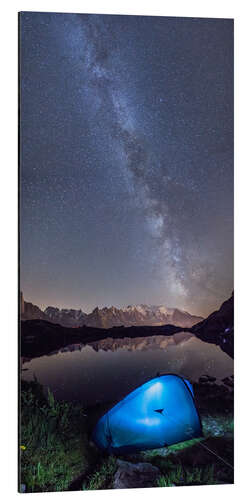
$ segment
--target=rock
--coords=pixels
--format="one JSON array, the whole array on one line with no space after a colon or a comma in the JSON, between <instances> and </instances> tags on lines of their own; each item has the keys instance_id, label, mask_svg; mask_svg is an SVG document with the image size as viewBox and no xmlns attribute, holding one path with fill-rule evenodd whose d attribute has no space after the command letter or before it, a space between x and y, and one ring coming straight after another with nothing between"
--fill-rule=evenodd
<instances>
[{"instance_id":1,"label":"rock","mask_svg":"<svg viewBox=\"0 0 250 500\"><path fill-rule=\"evenodd\" d=\"M154 486L157 478L160 474L160 470L156 467L147 462L137 463L136 464L118 459L117 462L118 468L116 472L114 477L113 488L116 489L137 488L141 488L150 487Z\"/></svg>"},{"instance_id":2,"label":"rock","mask_svg":"<svg viewBox=\"0 0 250 500\"><path fill-rule=\"evenodd\" d=\"M224 432L223 436L225 439L229 439L232 440L233 438L233 432L226 431L228 432Z\"/></svg>"},{"instance_id":3,"label":"rock","mask_svg":"<svg viewBox=\"0 0 250 500\"><path fill-rule=\"evenodd\" d=\"M199 383L208 383L206 382L212 383L216 381L216 377L215 377L208 375L202 375L199 379Z\"/></svg>"},{"instance_id":4,"label":"rock","mask_svg":"<svg viewBox=\"0 0 250 500\"><path fill-rule=\"evenodd\" d=\"M227 377L221 380L225 383L224 384L231 388L235 387L234 386L234 380L231 378Z\"/></svg>"}]
</instances>

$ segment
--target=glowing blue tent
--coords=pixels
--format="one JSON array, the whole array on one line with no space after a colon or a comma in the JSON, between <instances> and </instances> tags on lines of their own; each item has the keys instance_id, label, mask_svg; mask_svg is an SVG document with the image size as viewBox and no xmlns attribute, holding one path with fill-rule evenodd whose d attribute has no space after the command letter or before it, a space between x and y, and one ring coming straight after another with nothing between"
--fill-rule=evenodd
<instances>
[{"instance_id":1,"label":"glowing blue tent","mask_svg":"<svg viewBox=\"0 0 250 500\"><path fill-rule=\"evenodd\" d=\"M93 440L98 447L111 453L122 453L163 447L183 441L202 436L202 428L200 418L194 401L192 384L178 375L168 374L154 378L133 391L100 418L95 427L92 436Z\"/></svg>"}]
</instances>

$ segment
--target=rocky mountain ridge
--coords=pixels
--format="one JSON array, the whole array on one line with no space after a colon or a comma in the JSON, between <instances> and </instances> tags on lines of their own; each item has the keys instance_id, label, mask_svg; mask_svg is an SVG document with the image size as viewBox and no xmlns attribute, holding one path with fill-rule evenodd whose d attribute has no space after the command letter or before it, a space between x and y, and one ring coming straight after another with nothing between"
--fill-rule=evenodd
<instances>
[{"instance_id":1,"label":"rocky mountain ridge","mask_svg":"<svg viewBox=\"0 0 250 500\"><path fill-rule=\"evenodd\" d=\"M168 308L164 306L130 305L123 308L117 308L113 306L101 308L97 307L89 314L85 313L81 309L77 310L73 309L60 309L56 307L49 306L43 311L37 306L23 300L21 312L21 320L42 319L65 327L78 328L84 326L88 326L98 328L108 328L124 326L124 327L135 326L160 326L166 324L172 324L186 328L190 328L197 323L204 319L176 308Z\"/></svg>"}]
</instances>

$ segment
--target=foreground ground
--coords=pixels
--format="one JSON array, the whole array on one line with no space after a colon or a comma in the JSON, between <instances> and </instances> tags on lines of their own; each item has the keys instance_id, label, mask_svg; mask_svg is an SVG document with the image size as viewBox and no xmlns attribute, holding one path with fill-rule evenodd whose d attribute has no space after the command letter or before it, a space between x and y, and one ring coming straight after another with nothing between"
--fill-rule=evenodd
<instances>
[{"instance_id":1,"label":"foreground ground","mask_svg":"<svg viewBox=\"0 0 250 500\"><path fill-rule=\"evenodd\" d=\"M110 489L117 485L117 470L125 461L131 464L140 464L149 463L158 468L158 473L150 486L171 486L233 483L233 379L220 386L209 380L204 380L194 386L196 400L202 420L204 437L162 449L153 450L120 457L104 456L91 442L88 436L96 420L111 405L86 409L81 406L55 400L52 393L44 394L42 386L35 380L21 383L20 461L19 491L30 492L77 490Z\"/></svg>"}]
</instances>

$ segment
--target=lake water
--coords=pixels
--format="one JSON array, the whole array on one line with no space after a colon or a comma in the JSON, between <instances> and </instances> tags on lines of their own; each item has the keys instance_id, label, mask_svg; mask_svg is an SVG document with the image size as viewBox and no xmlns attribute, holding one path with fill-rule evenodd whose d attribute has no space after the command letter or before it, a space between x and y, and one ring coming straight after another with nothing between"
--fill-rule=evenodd
<instances>
[{"instance_id":1,"label":"lake water","mask_svg":"<svg viewBox=\"0 0 250 500\"><path fill-rule=\"evenodd\" d=\"M39 382L46 387L52 390L56 398L71 401L80 401L86 407L95 404L119 400L139 385L160 373L174 373L182 376L192 381L197 381L201 375L206 374L216 377L218 384L223 378L233 374L233 360L217 346L203 342L192 335L182 332L169 337L159 336L131 339L107 339L85 345L74 344L49 355L29 360L23 359L22 370L22 379L31 381L35 375Z\"/></svg>"}]
</instances>

